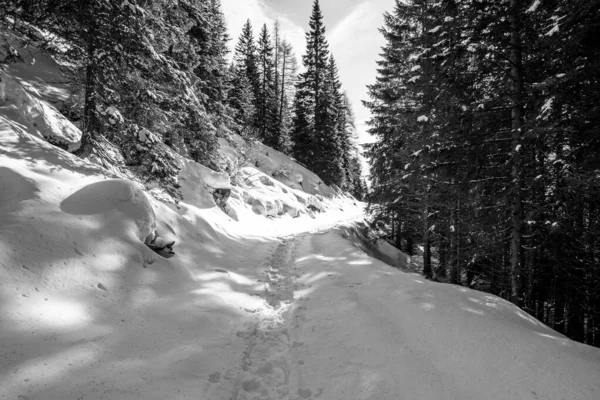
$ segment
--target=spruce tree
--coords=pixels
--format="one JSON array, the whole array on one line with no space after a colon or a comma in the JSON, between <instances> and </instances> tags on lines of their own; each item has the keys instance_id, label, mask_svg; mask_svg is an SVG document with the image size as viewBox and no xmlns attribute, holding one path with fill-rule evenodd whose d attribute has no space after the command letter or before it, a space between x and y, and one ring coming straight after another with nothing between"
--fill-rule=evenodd
<instances>
[{"instance_id":1,"label":"spruce tree","mask_svg":"<svg viewBox=\"0 0 600 400\"><path fill-rule=\"evenodd\" d=\"M277 128L278 122L276 90L275 71L273 47L266 23L262 28L258 40L257 58L258 64L258 73L260 86L256 100L256 124L259 137L263 143L271 147L278 147L279 141L277 134Z\"/></svg>"},{"instance_id":2,"label":"spruce tree","mask_svg":"<svg viewBox=\"0 0 600 400\"><path fill-rule=\"evenodd\" d=\"M258 55L252 26L249 18L244 25L235 49L234 60L235 65L243 70L252 88L255 100L259 98L260 94L260 80L258 68Z\"/></svg>"},{"instance_id":3,"label":"spruce tree","mask_svg":"<svg viewBox=\"0 0 600 400\"><path fill-rule=\"evenodd\" d=\"M233 112L233 119L235 124L234 131L247 140L256 136L255 129L255 117L256 113L254 93L253 89L247 75L244 67L233 63L230 68L230 76L231 78L230 89L228 93L228 102Z\"/></svg>"},{"instance_id":4,"label":"spruce tree","mask_svg":"<svg viewBox=\"0 0 600 400\"><path fill-rule=\"evenodd\" d=\"M311 30L306 34L307 44L306 53L303 57L303 63L306 71L299 75L294 108L295 112L294 127L292 137L294 144L293 155L302 163L321 176L326 184L338 184L342 181L344 174L342 163L341 147L337 128L338 104L338 90L337 83L332 76L330 67L328 43L325 37L325 28L318 0L315 0L309 24Z\"/></svg>"},{"instance_id":5,"label":"spruce tree","mask_svg":"<svg viewBox=\"0 0 600 400\"><path fill-rule=\"evenodd\" d=\"M280 80L279 89L279 107L277 120L279 124L278 131L279 142L277 149L289 155L291 154L293 145L291 137L291 131L293 128L293 101L295 97L296 88L297 72L298 68L295 54L290 43L282 39L279 55L280 64L278 70L280 71L278 75Z\"/></svg>"}]
</instances>

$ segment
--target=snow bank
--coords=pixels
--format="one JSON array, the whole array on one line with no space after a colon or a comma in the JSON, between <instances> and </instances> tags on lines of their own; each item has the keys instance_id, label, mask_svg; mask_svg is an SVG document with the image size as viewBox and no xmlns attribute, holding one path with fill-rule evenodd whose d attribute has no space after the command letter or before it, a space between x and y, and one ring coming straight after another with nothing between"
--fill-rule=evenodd
<instances>
[{"instance_id":1,"label":"snow bank","mask_svg":"<svg viewBox=\"0 0 600 400\"><path fill-rule=\"evenodd\" d=\"M271 337L276 338L284 332L293 344L289 357L291 370L289 382L290 392L331 400L360 399L446 399L450 400L545 399L596 400L600 391L600 349L574 342L552 330L511 303L492 295L458 286L427 281L421 276L393 269L353 246L340 231L321 235L305 236L297 240L293 247L298 254L291 271L301 275L295 283L298 287L289 323L272 332ZM262 384L269 382L266 374L255 373L253 378ZM260 340L254 348L262 348Z\"/></svg>"},{"instance_id":2,"label":"snow bank","mask_svg":"<svg viewBox=\"0 0 600 400\"><path fill-rule=\"evenodd\" d=\"M405 272L410 271L411 257L407 255L384 240L380 239L374 241L368 238L368 227L363 221L340 225L338 228L342 237L349 240L366 254L385 263L390 266L397 268Z\"/></svg>"},{"instance_id":3,"label":"snow bank","mask_svg":"<svg viewBox=\"0 0 600 400\"><path fill-rule=\"evenodd\" d=\"M410 265L411 257L401 251L384 240L380 239L376 243L375 245L378 251L383 255L389 258L391 261L390 265L394 266L404 271L407 271Z\"/></svg>"},{"instance_id":4,"label":"snow bank","mask_svg":"<svg viewBox=\"0 0 600 400\"><path fill-rule=\"evenodd\" d=\"M141 242L156 229L156 220L154 212L146 195L136 183L123 179L109 179L90 184L80 189L61 202L60 206L61 210L69 214L80 215L113 214L105 217L112 220L131 220L135 225L136 229L132 232Z\"/></svg>"}]
</instances>

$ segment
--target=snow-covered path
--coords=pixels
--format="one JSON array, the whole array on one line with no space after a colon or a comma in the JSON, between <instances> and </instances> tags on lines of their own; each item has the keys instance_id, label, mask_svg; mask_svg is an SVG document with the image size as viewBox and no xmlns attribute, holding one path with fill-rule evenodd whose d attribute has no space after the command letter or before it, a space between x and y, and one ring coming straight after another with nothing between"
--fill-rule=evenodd
<instances>
[{"instance_id":1,"label":"snow-covered path","mask_svg":"<svg viewBox=\"0 0 600 400\"><path fill-rule=\"evenodd\" d=\"M457 286L431 283L414 274L406 274L366 255L351 228L341 227L322 232L307 233L277 241L240 241L216 258L199 260L199 270L180 269L158 264L145 268L130 264L119 289L110 287L96 298L77 297L59 302L42 287L39 294L29 290L24 302L47 296L46 311L56 302L56 321L44 325L4 324L0 330L0 399L157 399L255 400L344 399L598 399L600 390L600 350L572 342L548 328L509 303L496 297ZM95 316L81 323L74 319L87 313Z\"/></svg>"},{"instance_id":2,"label":"snow-covered path","mask_svg":"<svg viewBox=\"0 0 600 400\"><path fill-rule=\"evenodd\" d=\"M405 274L365 255L351 239L350 231L342 229L319 234L305 235L283 241L268 260L266 301L273 307L272 313L265 313L238 335L245 342L242 360L224 375L235 375L232 380L221 382L220 393L230 392L233 399L488 399L597 399L600 394L600 351L571 341L559 335L509 303L493 296L459 287L428 282L417 275Z\"/></svg>"}]
</instances>

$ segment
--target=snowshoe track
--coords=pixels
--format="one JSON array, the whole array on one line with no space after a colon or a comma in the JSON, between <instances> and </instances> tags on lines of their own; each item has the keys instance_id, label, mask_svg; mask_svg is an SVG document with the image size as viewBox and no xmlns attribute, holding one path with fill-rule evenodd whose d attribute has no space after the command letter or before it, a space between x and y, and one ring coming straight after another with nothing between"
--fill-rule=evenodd
<instances>
[{"instance_id":1,"label":"snowshoe track","mask_svg":"<svg viewBox=\"0 0 600 400\"><path fill-rule=\"evenodd\" d=\"M299 374L294 367L297 363L295 354L299 345L298 327L301 326L301 315L302 307L298 307L299 301L294 299L294 291L299 287L296 279L298 275L295 260L297 256L297 239L284 239L274 250L268 261L265 272L266 285L263 297L268 306L267 311L258 317L258 321L246 330L237 334L245 339L246 345L241 362L238 376L234 385L231 400L252 400L256 399L277 400L305 399L311 397L311 390L298 390L292 393L292 387L296 387Z\"/></svg>"}]
</instances>

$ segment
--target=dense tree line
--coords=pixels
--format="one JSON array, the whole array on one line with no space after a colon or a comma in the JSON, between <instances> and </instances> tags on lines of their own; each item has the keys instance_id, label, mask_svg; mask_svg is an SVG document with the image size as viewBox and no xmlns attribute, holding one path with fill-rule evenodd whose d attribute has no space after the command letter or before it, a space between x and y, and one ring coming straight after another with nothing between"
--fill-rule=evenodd
<instances>
[{"instance_id":1,"label":"dense tree line","mask_svg":"<svg viewBox=\"0 0 600 400\"><path fill-rule=\"evenodd\" d=\"M594 0L510 1L469 0L415 1L408 3L397 1L392 12L386 13L381 31L386 40L378 66L377 82L369 87L371 100L365 103L371 109L370 132L379 139L368 150L373 180L372 207L379 223L388 228L390 240L411 254L416 244L423 245L423 273L430 278L478 288L507 298L549 325L574 339L600 347L600 185L598 179L600 168L599 102L600 98L600 3Z\"/></svg>"},{"instance_id":2,"label":"dense tree line","mask_svg":"<svg viewBox=\"0 0 600 400\"><path fill-rule=\"evenodd\" d=\"M327 92L328 103L324 104L317 124L318 136L335 144L335 168L326 163L314 164L308 160L330 158L332 149L325 147L326 154L305 158L316 149L304 150L297 143L297 89L307 80L296 75L298 68L292 46L283 38L278 23L271 30L264 24L255 39L252 25L247 22L235 48L233 63L229 61L227 28L219 0L79 0L0 0L1 29L12 29L38 42L42 40L46 48L61 64L72 85L73 100L63 110L83 130L82 144L77 154L107 165L119 165L147 182L155 181L177 198L178 157L185 156L215 169L220 169L217 138L234 132L249 140L259 140L269 146L295 157L322 176L325 182L359 194L363 191L357 152L350 140L353 129L351 106L344 97L333 61L326 56L319 60L328 64L318 72L328 78L311 89Z\"/></svg>"},{"instance_id":3,"label":"dense tree line","mask_svg":"<svg viewBox=\"0 0 600 400\"><path fill-rule=\"evenodd\" d=\"M325 184L335 185L361 198L366 188L362 177L358 151L353 138L355 127L352 106L342 89L337 66L329 50L319 4L315 0L310 21L310 31L306 34L307 42L306 53L302 59L305 70L297 76L298 67L292 47L281 35L279 25L275 25L272 32L264 24L256 40L250 20L245 23L237 44L232 68L235 88L230 99L241 136L258 138L264 143L287 154L292 155L301 163L321 176Z\"/></svg>"},{"instance_id":4,"label":"dense tree line","mask_svg":"<svg viewBox=\"0 0 600 400\"><path fill-rule=\"evenodd\" d=\"M326 184L335 184L344 189L360 193L365 190L360 173L360 166L357 150L353 147L352 136L354 129L354 118L351 105L342 89L337 67L325 36L326 31L318 0L315 0L309 24L310 30L306 35L307 43L306 52L303 58L304 71L299 75L296 94L294 101L294 119L292 137L294 143L293 154L301 162L320 175Z\"/></svg>"}]
</instances>

